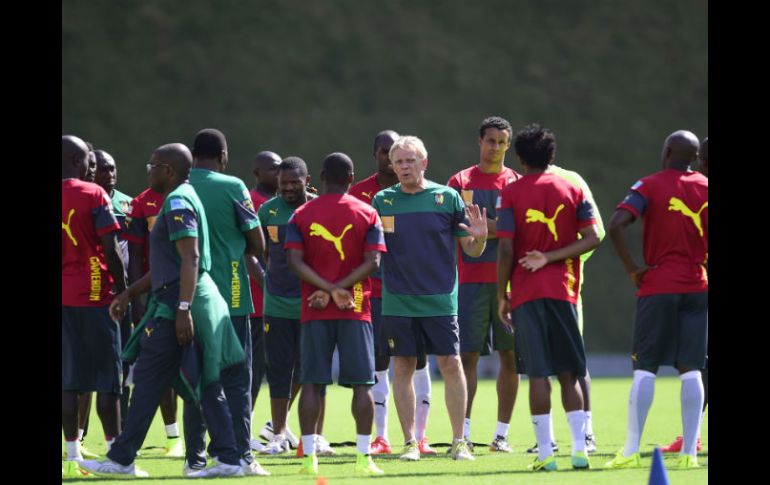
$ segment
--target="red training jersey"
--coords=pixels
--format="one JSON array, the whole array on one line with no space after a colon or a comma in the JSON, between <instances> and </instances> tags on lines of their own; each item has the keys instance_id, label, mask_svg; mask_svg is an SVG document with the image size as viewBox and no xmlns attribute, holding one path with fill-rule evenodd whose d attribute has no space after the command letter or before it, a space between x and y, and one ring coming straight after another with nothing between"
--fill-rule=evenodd
<instances>
[{"instance_id":1,"label":"red training jersey","mask_svg":"<svg viewBox=\"0 0 770 485\"><path fill-rule=\"evenodd\" d=\"M256 282L253 278L249 277L250 286L254 308L254 312L249 316L254 317L263 317L264 300L262 288L258 286ZM260 206L270 199L264 196L255 189L250 190L250 194L254 207L254 211L258 212ZM262 263L261 259L259 263Z\"/></svg>"},{"instance_id":2,"label":"red training jersey","mask_svg":"<svg viewBox=\"0 0 770 485\"><path fill-rule=\"evenodd\" d=\"M105 190L96 184L75 179L63 179L62 187L62 305L76 307L101 307L110 304L113 298L111 291L114 283L108 269L100 237L111 232L120 232L121 228L112 210L112 203Z\"/></svg>"},{"instance_id":3,"label":"red training jersey","mask_svg":"<svg viewBox=\"0 0 770 485\"><path fill-rule=\"evenodd\" d=\"M513 239L513 269L510 277L512 310L528 301L547 298L577 303L581 275L579 258L571 258L548 264L534 272L525 269L518 261L529 251L535 250L547 252L565 247L576 241L580 229L595 224L595 210L580 188L571 184L560 176L549 173L535 173L526 175L503 189L498 216L497 234L499 239Z\"/></svg>"},{"instance_id":4,"label":"red training jersey","mask_svg":"<svg viewBox=\"0 0 770 485\"><path fill-rule=\"evenodd\" d=\"M636 217L643 217L643 249L645 264L651 268L643 274L637 296L671 293L688 293L708 291L707 272L705 266L708 256L708 178L698 172L666 169L638 180L631 188L627 196L616 208L629 211Z\"/></svg>"},{"instance_id":5,"label":"red training jersey","mask_svg":"<svg viewBox=\"0 0 770 485\"><path fill-rule=\"evenodd\" d=\"M348 191L349 194L371 205L375 194L383 189L378 182L375 174L351 186ZM382 298L382 277L380 267L370 276L371 282L371 298Z\"/></svg>"},{"instance_id":6,"label":"red training jersey","mask_svg":"<svg viewBox=\"0 0 770 485\"><path fill-rule=\"evenodd\" d=\"M164 201L164 196L148 188L133 199L129 207L126 221L127 231L124 238L129 242L144 245L144 274L149 270L149 235L153 228Z\"/></svg>"},{"instance_id":7,"label":"red training jersey","mask_svg":"<svg viewBox=\"0 0 770 485\"><path fill-rule=\"evenodd\" d=\"M347 276L364 261L364 253L370 251L386 252L382 225L376 211L369 205L347 194L325 194L308 202L296 210L287 226L285 249L301 249L304 253L304 261L320 276L328 281L335 282ZM371 321L370 296L370 278L354 284L350 290L353 294L355 305L352 310L340 310L331 299L326 308L321 310L310 308L307 303L307 299L317 288L304 281L301 282L301 295L302 301L301 322L337 319Z\"/></svg>"}]
</instances>

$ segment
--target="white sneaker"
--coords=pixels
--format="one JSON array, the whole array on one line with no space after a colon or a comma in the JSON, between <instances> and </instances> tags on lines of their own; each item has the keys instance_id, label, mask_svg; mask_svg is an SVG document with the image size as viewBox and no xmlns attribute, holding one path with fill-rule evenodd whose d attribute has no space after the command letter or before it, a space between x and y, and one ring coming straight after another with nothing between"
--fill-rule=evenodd
<instances>
[{"instance_id":1,"label":"white sneaker","mask_svg":"<svg viewBox=\"0 0 770 485\"><path fill-rule=\"evenodd\" d=\"M94 460L85 460L80 463L81 468L98 475L123 475L139 477L147 477L150 475L145 471L141 470L133 464L125 466L108 459L101 462Z\"/></svg>"},{"instance_id":2,"label":"white sneaker","mask_svg":"<svg viewBox=\"0 0 770 485\"><path fill-rule=\"evenodd\" d=\"M240 462L241 468L245 476L269 476L270 472L266 471L255 459L250 463L246 463L245 459L241 459Z\"/></svg>"},{"instance_id":3,"label":"white sneaker","mask_svg":"<svg viewBox=\"0 0 770 485\"><path fill-rule=\"evenodd\" d=\"M195 478L195 474L196 474L204 469L198 468L194 468L190 467L188 461L184 460L183 470L183 474L186 478L187 477Z\"/></svg>"},{"instance_id":4,"label":"white sneaker","mask_svg":"<svg viewBox=\"0 0 770 485\"><path fill-rule=\"evenodd\" d=\"M200 470L194 471L187 475L188 478L211 478L216 477L239 476L244 476L244 472L240 465L231 465L219 462L215 460L216 465Z\"/></svg>"},{"instance_id":5,"label":"white sneaker","mask_svg":"<svg viewBox=\"0 0 770 485\"><path fill-rule=\"evenodd\" d=\"M272 436L273 437L260 453L266 455L276 455L285 453L289 451L290 447L288 440L281 434L280 434Z\"/></svg>"},{"instance_id":6,"label":"white sneaker","mask_svg":"<svg viewBox=\"0 0 770 485\"><path fill-rule=\"evenodd\" d=\"M331 456L336 454L335 450L331 446L329 442L321 435L318 435L315 442L316 450L316 454L319 456Z\"/></svg>"},{"instance_id":7,"label":"white sneaker","mask_svg":"<svg viewBox=\"0 0 770 485\"><path fill-rule=\"evenodd\" d=\"M259 437L267 441L271 441L275 433L274 432L273 427L271 421L267 421L259 433Z\"/></svg>"},{"instance_id":8,"label":"white sneaker","mask_svg":"<svg viewBox=\"0 0 770 485\"><path fill-rule=\"evenodd\" d=\"M289 443L291 449L295 449L297 448L299 444L299 440L298 439L290 429L287 423L285 430L285 436Z\"/></svg>"},{"instance_id":9,"label":"white sneaker","mask_svg":"<svg viewBox=\"0 0 770 485\"><path fill-rule=\"evenodd\" d=\"M261 452L265 447L264 443L263 445L258 439L252 438L250 440L250 449L253 451L257 452Z\"/></svg>"}]
</instances>

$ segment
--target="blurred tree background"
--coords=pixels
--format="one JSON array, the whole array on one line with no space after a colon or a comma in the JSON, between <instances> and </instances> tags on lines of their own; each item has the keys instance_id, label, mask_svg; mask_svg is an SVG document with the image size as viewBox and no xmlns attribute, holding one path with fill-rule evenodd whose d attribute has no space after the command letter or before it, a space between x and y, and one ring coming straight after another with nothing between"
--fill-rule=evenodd
<instances>
[{"instance_id":1,"label":"blurred tree background","mask_svg":"<svg viewBox=\"0 0 770 485\"><path fill-rule=\"evenodd\" d=\"M222 130L229 140L230 172L252 186L251 161L261 149L304 158L316 178L325 154L343 150L356 162L358 180L373 172L372 138L382 128L422 137L429 153L428 177L443 184L455 172L478 161L478 125L485 116L502 115L517 129L535 121L556 132L558 164L579 172L591 186L605 223L634 180L659 169L663 138L676 129L689 129L702 138L708 135L708 2L704 0L380 0L224 0L215 2L196 0L63 0L62 5L62 133L75 134L112 153L119 166L119 189L133 196L146 187L145 164L155 146L178 141L190 145L197 130L211 126ZM635 302L634 291L607 239L587 265L587 284L584 289L586 347L589 352L629 352ZM636 224L630 235L637 258L641 260L641 224ZM511 148L506 163L520 171Z\"/></svg>"}]
</instances>

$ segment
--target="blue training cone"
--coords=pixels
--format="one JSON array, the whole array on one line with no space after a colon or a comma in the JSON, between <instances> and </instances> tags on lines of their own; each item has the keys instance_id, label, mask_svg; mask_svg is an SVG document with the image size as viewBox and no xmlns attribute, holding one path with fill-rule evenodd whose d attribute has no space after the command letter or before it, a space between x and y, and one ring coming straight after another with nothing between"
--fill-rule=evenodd
<instances>
[{"instance_id":1,"label":"blue training cone","mask_svg":"<svg viewBox=\"0 0 770 485\"><path fill-rule=\"evenodd\" d=\"M648 485L670 485L660 448L655 448L649 478Z\"/></svg>"}]
</instances>

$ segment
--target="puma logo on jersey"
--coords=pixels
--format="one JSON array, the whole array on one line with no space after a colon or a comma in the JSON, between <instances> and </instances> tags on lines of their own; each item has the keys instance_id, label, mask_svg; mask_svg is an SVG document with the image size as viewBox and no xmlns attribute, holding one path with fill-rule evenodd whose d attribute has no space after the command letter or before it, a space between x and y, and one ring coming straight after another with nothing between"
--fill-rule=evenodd
<instances>
[{"instance_id":1,"label":"puma logo on jersey","mask_svg":"<svg viewBox=\"0 0 770 485\"><path fill-rule=\"evenodd\" d=\"M148 201L150 202L146 202L147 207L148 206L157 207L157 203L153 201Z\"/></svg>"},{"instance_id":2,"label":"puma logo on jersey","mask_svg":"<svg viewBox=\"0 0 770 485\"><path fill-rule=\"evenodd\" d=\"M352 229L353 225L349 224L344 228L340 236L334 236L322 225L318 223L312 223L310 227L311 231L309 236L319 236L328 241L332 242L339 254L342 261L345 261L345 254L342 248L342 240L348 230Z\"/></svg>"},{"instance_id":3,"label":"puma logo on jersey","mask_svg":"<svg viewBox=\"0 0 770 485\"><path fill-rule=\"evenodd\" d=\"M365 196L370 199L372 199L372 197L371 192L361 192L361 195Z\"/></svg>"},{"instance_id":4,"label":"puma logo on jersey","mask_svg":"<svg viewBox=\"0 0 770 485\"><path fill-rule=\"evenodd\" d=\"M383 197L383 203L393 206L393 198L389 199L384 199Z\"/></svg>"},{"instance_id":5,"label":"puma logo on jersey","mask_svg":"<svg viewBox=\"0 0 770 485\"><path fill-rule=\"evenodd\" d=\"M184 224L184 220L183 216L179 215L175 215L174 217L173 215L173 220L180 222L180 223Z\"/></svg>"},{"instance_id":6,"label":"puma logo on jersey","mask_svg":"<svg viewBox=\"0 0 770 485\"><path fill-rule=\"evenodd\" d=\"M681 212L684 215L692 219L694 224L698 230L701 237L704 235L701 222L701 218L700 216L703 210L708 207L708 201L704 202L703 204L697 212L693 212L683 201L675 197L670 197L668 210Z\"/></svg>"},{"instance_id":7,"label":"puma logo on jersey","mask_svg":"<svg viewBox=\"0 0 770 485\"><path fill-rule=\"evenodd\" d=\"M268 211L270 215L276 216L278 215L278 211L274 209L269 209Z\"/></svg>"},{"instance_id":8,"label":"puma logo on jersey","mask_svg":"<svg viewBox=\"0 0 770 485\"><path fill-rule=\"evenodd\" d=\"M77 240L73 235L70 227L71 219L75 212L75 208L71 208L69 212L66 224L62 221L62 228L65 232L72 242L74 246L78 246Z\"/></svg>"},{"instance_id":9,"label":"puma logo on jersey","mask_svg":"<svg viewBox=\"0 0 770 485\"><path fill-rule=\"evenodd\" d=\"M148 337L149 338L154 330L154 328L151 328L145 327L144 330Z\"/></svg>"},{"instance_id":10,"label":"puma logo on jersey","mask_svg":"<svg viewBox=\"0 0 770 485\"><path fill-rule=\"evenodd\" d=\"M564 204L560 204L551 218L547 218L544 213L538 210L532 209L528 209L526 213L526 223L536 222L540 222L545 224L554 237L554 241L558 241L558 235L556 231L555 220L561 210L565 207Z\"/></svg>"}]
</instances>

